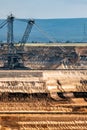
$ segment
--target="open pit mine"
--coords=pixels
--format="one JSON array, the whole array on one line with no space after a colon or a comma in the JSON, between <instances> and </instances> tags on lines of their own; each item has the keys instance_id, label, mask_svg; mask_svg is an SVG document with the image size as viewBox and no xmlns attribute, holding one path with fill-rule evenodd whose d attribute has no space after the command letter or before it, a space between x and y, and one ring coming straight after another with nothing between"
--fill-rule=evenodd
<instances>
[{"instance_id":1,"label":"open pit mine","mask_svg":"<svg viewBox=\"0 0 87 130\"><path fill-rule=\"evenodd\" d=\"M47 43L39 44L25 44L28 38L33 25L35 24L35 21L29 19L27 22L27 26L22 39L19 44L13 42L13 23L15 19L12 14L0 25L0 29L7 25L7 43L0 43L0 130L36 130L40 129L43 130L61 130L65 129L70 130L76 129L81 130L87 128L87 70L87 45L83 43L84 44L59 44L54 43L46 44Z\"/></svg>"}]
</instances>

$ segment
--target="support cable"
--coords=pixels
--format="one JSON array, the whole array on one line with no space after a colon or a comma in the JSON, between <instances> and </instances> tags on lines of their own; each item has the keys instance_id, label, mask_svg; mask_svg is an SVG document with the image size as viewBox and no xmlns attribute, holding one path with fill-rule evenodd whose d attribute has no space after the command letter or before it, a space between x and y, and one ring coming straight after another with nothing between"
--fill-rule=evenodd
<instances>
[{"instance_id":1,"label":"support cable","mask_svg":"<svg viewBox=\"0 0 87 130\"><path fill-rule=\"evenodd\" d=\"M0 24L0 29L4 27L7 23L7 20L6 20Z\"/></svg>"},{"instance_id":2,"label":"support cable","mask_svg":"<svg viewBox=\"0 0 87 130\"><path fill-rule=\"evenodd\" d=\"M45 36L48 40L53 42L54 43L55 43L54 39L52 37L48 36L48 34L44 31L36 24L35 23L36 28ZM66 49L64 47L60 46L58 47L64 52L66 52Z\"/></svg>"}]
</instances>

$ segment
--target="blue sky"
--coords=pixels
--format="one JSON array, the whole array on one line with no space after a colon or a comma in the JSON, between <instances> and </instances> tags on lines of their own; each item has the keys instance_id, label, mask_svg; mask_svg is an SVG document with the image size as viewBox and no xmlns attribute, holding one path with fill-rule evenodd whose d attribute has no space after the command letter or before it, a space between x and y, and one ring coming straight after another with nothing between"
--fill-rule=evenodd
<instances>
[{"instance_id":1,"label":"blue sky","mask_svg":"<svg viewBox=\"0 0 87 130\"><path fill-rule=\"evenodd\" d=\"M45 18L76 18L81 17L79 18L86 17L87 19L87 0L0 0L0 18L4 18L11 13L13 13L16 17L23 18L42 18L40 19Z\"/></svg>"}]
</instances>

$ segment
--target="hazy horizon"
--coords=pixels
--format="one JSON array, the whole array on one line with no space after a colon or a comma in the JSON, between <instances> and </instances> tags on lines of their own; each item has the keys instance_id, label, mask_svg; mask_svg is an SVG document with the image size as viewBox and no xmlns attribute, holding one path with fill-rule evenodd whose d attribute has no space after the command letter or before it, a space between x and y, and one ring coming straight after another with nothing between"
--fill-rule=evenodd
<instances>
[{"instance_id":1,"label":"hazy horizon","mask_svg":"<svg viewBox=\"0 0 87 130\"><path fill-rule=\"evenodd\" d=\"M6 18L9 14L13 13L15 17L22 18L27 18L44 19L52 19L61 18L59 19L64 18L87 18L87 0L58 0L29 0L23 1L25 0L0 0L0 18Z\"/></svg>"}]
</instances>

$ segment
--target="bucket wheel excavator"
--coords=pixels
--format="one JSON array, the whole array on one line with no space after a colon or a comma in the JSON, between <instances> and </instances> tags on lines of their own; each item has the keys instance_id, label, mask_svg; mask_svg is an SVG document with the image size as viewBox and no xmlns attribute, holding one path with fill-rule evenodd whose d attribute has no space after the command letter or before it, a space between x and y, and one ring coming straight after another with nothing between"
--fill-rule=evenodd
<instances>
[{"instance_id":1,"label":"bucket wheel excavator","mask_svg":"<svg viewBox=\"0 0 87 130\"><path fill-rule=\"evenodd\" d=\"M25 43L26 43L29 37L29 35L34 24L39 30L40 30L39 26L34 23L36 22L32 19L27 20L15 19L13 15L11 14L12 15L8 16L6 20L0 24L0 29L1 29L5 26L7 25L7 50L5 54L1 55L1 58L0 58L3 62L3 69L24 69L26 68L24 64L24 60L23 56L26 52L24 50ZM66 49L60 45L58 48L59 48L61 53L57 58L55 62L50 62L52 58L53 59L55 58L50 55L50 56L49 60L44 63L48 63L46 64L50 65L51 70L52 69L56 69L56 67L57 67L61 64L67 65L71 64L75 64L78 60L78 56L76 52L75 51L74 49L73 51L68 53ZM19 41L19 45L18 49L14 41L14 36L13 32L14 20L21 20L23 22L27 22L27 25L22 38L20 42ZM50 67L48 66L48 68L46 68L47 66L44 68L48 69ZM54 66L54 68L52 68L52 66L53 64ZM55 63L57 65L54 65Z\"/></svg>"}]
</instances>

